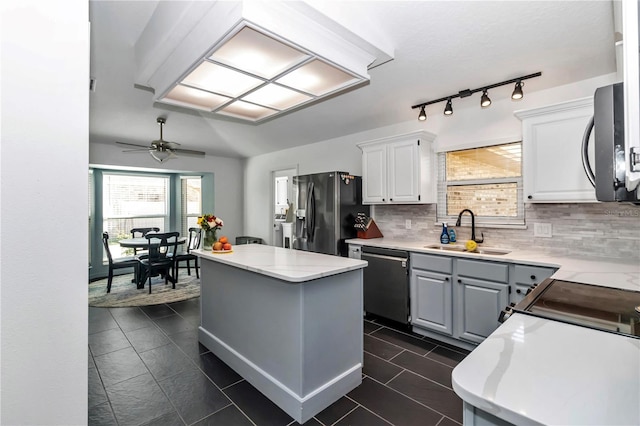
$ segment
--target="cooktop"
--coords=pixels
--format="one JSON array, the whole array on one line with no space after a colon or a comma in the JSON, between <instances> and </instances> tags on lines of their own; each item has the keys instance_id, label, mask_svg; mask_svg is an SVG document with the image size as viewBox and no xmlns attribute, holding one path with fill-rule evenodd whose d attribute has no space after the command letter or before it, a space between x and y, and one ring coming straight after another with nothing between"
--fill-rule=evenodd
<instances>
[{"instance_id":1,"label":"cooktop","mask_svg":"<svg viewBox=\"0 0 640 426\"><path fill-rule=\"evenodd\" d=\"M507 309L507 317L511 311L564 322L633 337L640 338L640 291L627 290L553 279L547 279L534 288L520 303Z\"/></svg>"}]
</instances>

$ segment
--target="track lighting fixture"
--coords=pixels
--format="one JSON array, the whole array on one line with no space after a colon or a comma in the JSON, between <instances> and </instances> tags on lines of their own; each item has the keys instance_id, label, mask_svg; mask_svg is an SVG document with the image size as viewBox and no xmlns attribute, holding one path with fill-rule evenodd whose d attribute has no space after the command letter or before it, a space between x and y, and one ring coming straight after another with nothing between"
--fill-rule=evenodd
<instances>
[{"instance_id":1,"label":"track lighting fixture","mask_svg":"<svg viewBox=\"0 0 640 426\"><path fill-rule=\"evenodd\" d=\"M427 117L426 115L425 106L423 105L420 111L418 119L420 120L418 121L425 121Z\"/></svg>"},{"instance_id":2,"label":"track lighting fixture","mask_svg":"<svg viewBox=\"0 0 640 426\"><path fill-rule=\"evenodd\" d=\"M519 100L523 98L523 93L522 89L523 83L519 80L518 80L515 85L514 91L513 92L511 96L512 100Z\"/></svg>"},{"instance_id":3,"label":"track lighting fixture","mask_svg":"<svg viewBox=\"0 0 640 426\"><path fill-rule=\"evenodd\" d=\"M446 107L445 107L444 111L444 115L453 115L452 102L450 97L447 101Z\"/></svg>"},{"instance_id":4,"label":"track lighting fixture","mask_svg":"<svg viewBox=\"0 0 640 426\"><path fill-rule=\"evenodd\" d=\"M457 98L463 98L471 96L473 93L482 92L481 103L481 107L485 108L491 105L491 100L488 95L488 90L496 88L505 85L515 83L515 87L511 96L512 100L519 100L523 98L522 86L524 85L523 80L538 77L543 74L540 72L535 73L493 84L484 86L476 89L467 89L459 91L458 93L434 100L415 105L412 106L412 109L420 108L420 112L418 118L421 121L425 121L427 116L425 110L425 106L445 101L447 102L444 112L445 115L453 115L452 103L452 99Z\"/></svg>"},{"instance_id":5,"label":"track lighting fixture","mask_svg":"<svg viewBox=\"0 0 640 426\"><path fill-rule=\"evenodd\" d=\"M491 105L491 100L488 96L487 89L483 90L483 94L481 98L481 107L484 108L485 108Z\"/></svg>"}]
</instances>

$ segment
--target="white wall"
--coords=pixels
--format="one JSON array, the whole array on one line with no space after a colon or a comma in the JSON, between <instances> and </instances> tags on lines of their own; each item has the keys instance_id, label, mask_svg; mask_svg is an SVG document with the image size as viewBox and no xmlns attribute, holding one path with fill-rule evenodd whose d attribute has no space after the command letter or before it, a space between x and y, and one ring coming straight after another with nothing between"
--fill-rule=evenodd
<instances>
[{"instance_id":1,"label":"white wall","mask_svg":"<svg viewBox=\"0 0 640 426\"><path fill-rule=\"evenodd\" d=\"M272 225L269 207L270 179L271 171L294 164L298 165L300 174L336 170L347 171L358 176L362 174L361 153L356 145L361 142L406 133L417 130L426 130L437 135L435 148L441 150L488 142L521 140L521 122L513 115L514 111L534 108L593 95L596 88L617 81L615 73L542 91L529 93L524 86L525 97L520 101L514 103L510 98L512 88L506 86L489 93L493 101L489 108L482 109L479 105L480 99L477 94L453 104L454 114L447 117L443 116L444 103L432 105L427 108L428 119L424 122L417 121L418 110L416 110L416 119L390 126L370 130L308 145L248 158L245 171L245 229L252 235L264 237L268 235Z\"/></svg>"},{"instance_id":2,"label":"white wall","mask_svg":"<svg viewBox=\"0 0 640 426\"><path fill-rule=\"evenodd\" d=\"M124 167L157 171L187 172L205 172L214 173L214 199L215 211L206 211L222 218L224 222L224 226L218 236L227 235L233 243L236 236L245 235L243 227L244 223L243 213L244 159L211 156L199 157L182 156L160 163L155 160L146 152L138 153L122 153L123 148L113 143L96 143L92 138L90 147L89 160L90 164L117 168Z\"/></svg>"},{"instance_id":3,"label":"white wall","mask_svg":"<svg viewBox=\"0 0 640 426\"><path fill-rule=\"evenodd\" d=\"M87 0L69 0L64 5L48 0L3 0L0 7L2 44L0 197L0 286L1 290L0 329L1 354L0 373L0 423L7 425L78 425L87 423L88 320L87 259L87 192L89 101L88 83L89 69L89 37L88 4Z\"/></svg>"}]
</instances>

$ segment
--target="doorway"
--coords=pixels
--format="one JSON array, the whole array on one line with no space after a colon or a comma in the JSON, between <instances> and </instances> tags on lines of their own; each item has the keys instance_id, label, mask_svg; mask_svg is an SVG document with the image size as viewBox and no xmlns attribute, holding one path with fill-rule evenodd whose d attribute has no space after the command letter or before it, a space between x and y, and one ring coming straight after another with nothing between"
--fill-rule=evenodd
<instances>
[{"instance_id":1,"label":"doorway","mask_svg":"<svg viewBox=\"0 0 640 426\"><path fill-rule=\"evenodd\" d=\"M272 225L273 231L271 234L271 245L279 247L283 247L282 224L287 220L287 213L291 216L295 210L296 197L293 188L293 177L298 174L298 168L296 166L283 169L276 170L272 172L271 189L271 201L270 216L269 220Z\"/></svg>"}]
</instances>

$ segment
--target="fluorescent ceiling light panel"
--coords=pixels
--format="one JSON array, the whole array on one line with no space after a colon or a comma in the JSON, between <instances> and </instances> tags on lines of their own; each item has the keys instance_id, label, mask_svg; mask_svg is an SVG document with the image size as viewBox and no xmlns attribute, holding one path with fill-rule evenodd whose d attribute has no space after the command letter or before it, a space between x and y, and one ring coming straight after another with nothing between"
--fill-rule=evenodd
<instances>
[{"instance_id":1,"label":"fluorescent ceiling light panel","mask_svg":"<svg viewBox=\"0 0 640 426\"><path fill-rule=\"evenodd\" d=\"M277 110L271 109L246 102L240 101L235 101L224 108L217 111L218 113L252 121L257 121L265 118L278 112Z\"/></svg>"},{"instance_id":2,"label":"fluorescent ceiling light panel","mask_svg":"<svg viewBox=\"0 0 640 426\"><path fill-rule=\"evenodd\" d=\"M307 59L309 56L302 52L276 40L253 29L246 26L226 42L211 55L210 59L267 79L272 79L283 72Z\"/></svg>"},{"instance_id":3,"label":"fluorescent ceiling light panel","mask_svg":"<svg viewBox=\"0 0 640 426\"><path fill-rule=\"evenodd\" d=\"M230 1L189 1L177 2L159 1L152 16L135 44L135 83L155 90L154 101L203 110L256 122L285 113L290 109L308 105L369 80L368 67L393 60L393 46L381 38L377 29L368 28L355 19L353 28L346 27L339 14L329 15L305 1L272 0L266 1L236 0Z\"/></svg>"},{"instance_id":4,"label":"fluorescent ceiling light panel","mask_svg":"<svg viewBox=\"0 0 640 426\"><path fill-rule=\"evenodd\" d=\"M202 90L180 85L176 85L165 97L159 100L164 102L210 111L220 107L231 100L231 98L211 93Z\"/></svg>"},{"instance_id":5,"label":"fluorescent ceiling light panel","mask_svg":"<svg viewBox=\"0 0 640 426\"><path fill-rule=\"evenodd\" d=\"M253 89L264 83L264 81L220 65L214 64L206 61L201 64L185 78L182 82L184 84L231 97L237 97L248 91Z\"/></svg>"},{"instance_id":6,"label":"fluorescent ceiling light panel","mask_svg":"<svg viewBox=\"0 0 640 426\"><path fill-rule=\"evenodd\" d=\"M243 99L253 103L262 105L279 110L284 110L295 106L313 99L312 97L284 87L273 84L269 84L243 97Z\"/></svg>"},{"instance_id":7,"label":"fluorescent ceiling light panel","mask_svg":"<svg viewBox=\"0 0 640 426\"><path fill-rule=\"evenodd\" d=\"M304 65L276 80L279 83L317 96L321 96L345 86L349 85L358 80L354 76L339 69L320 60L316 59Z\"/></svg>"}]
</instances>

